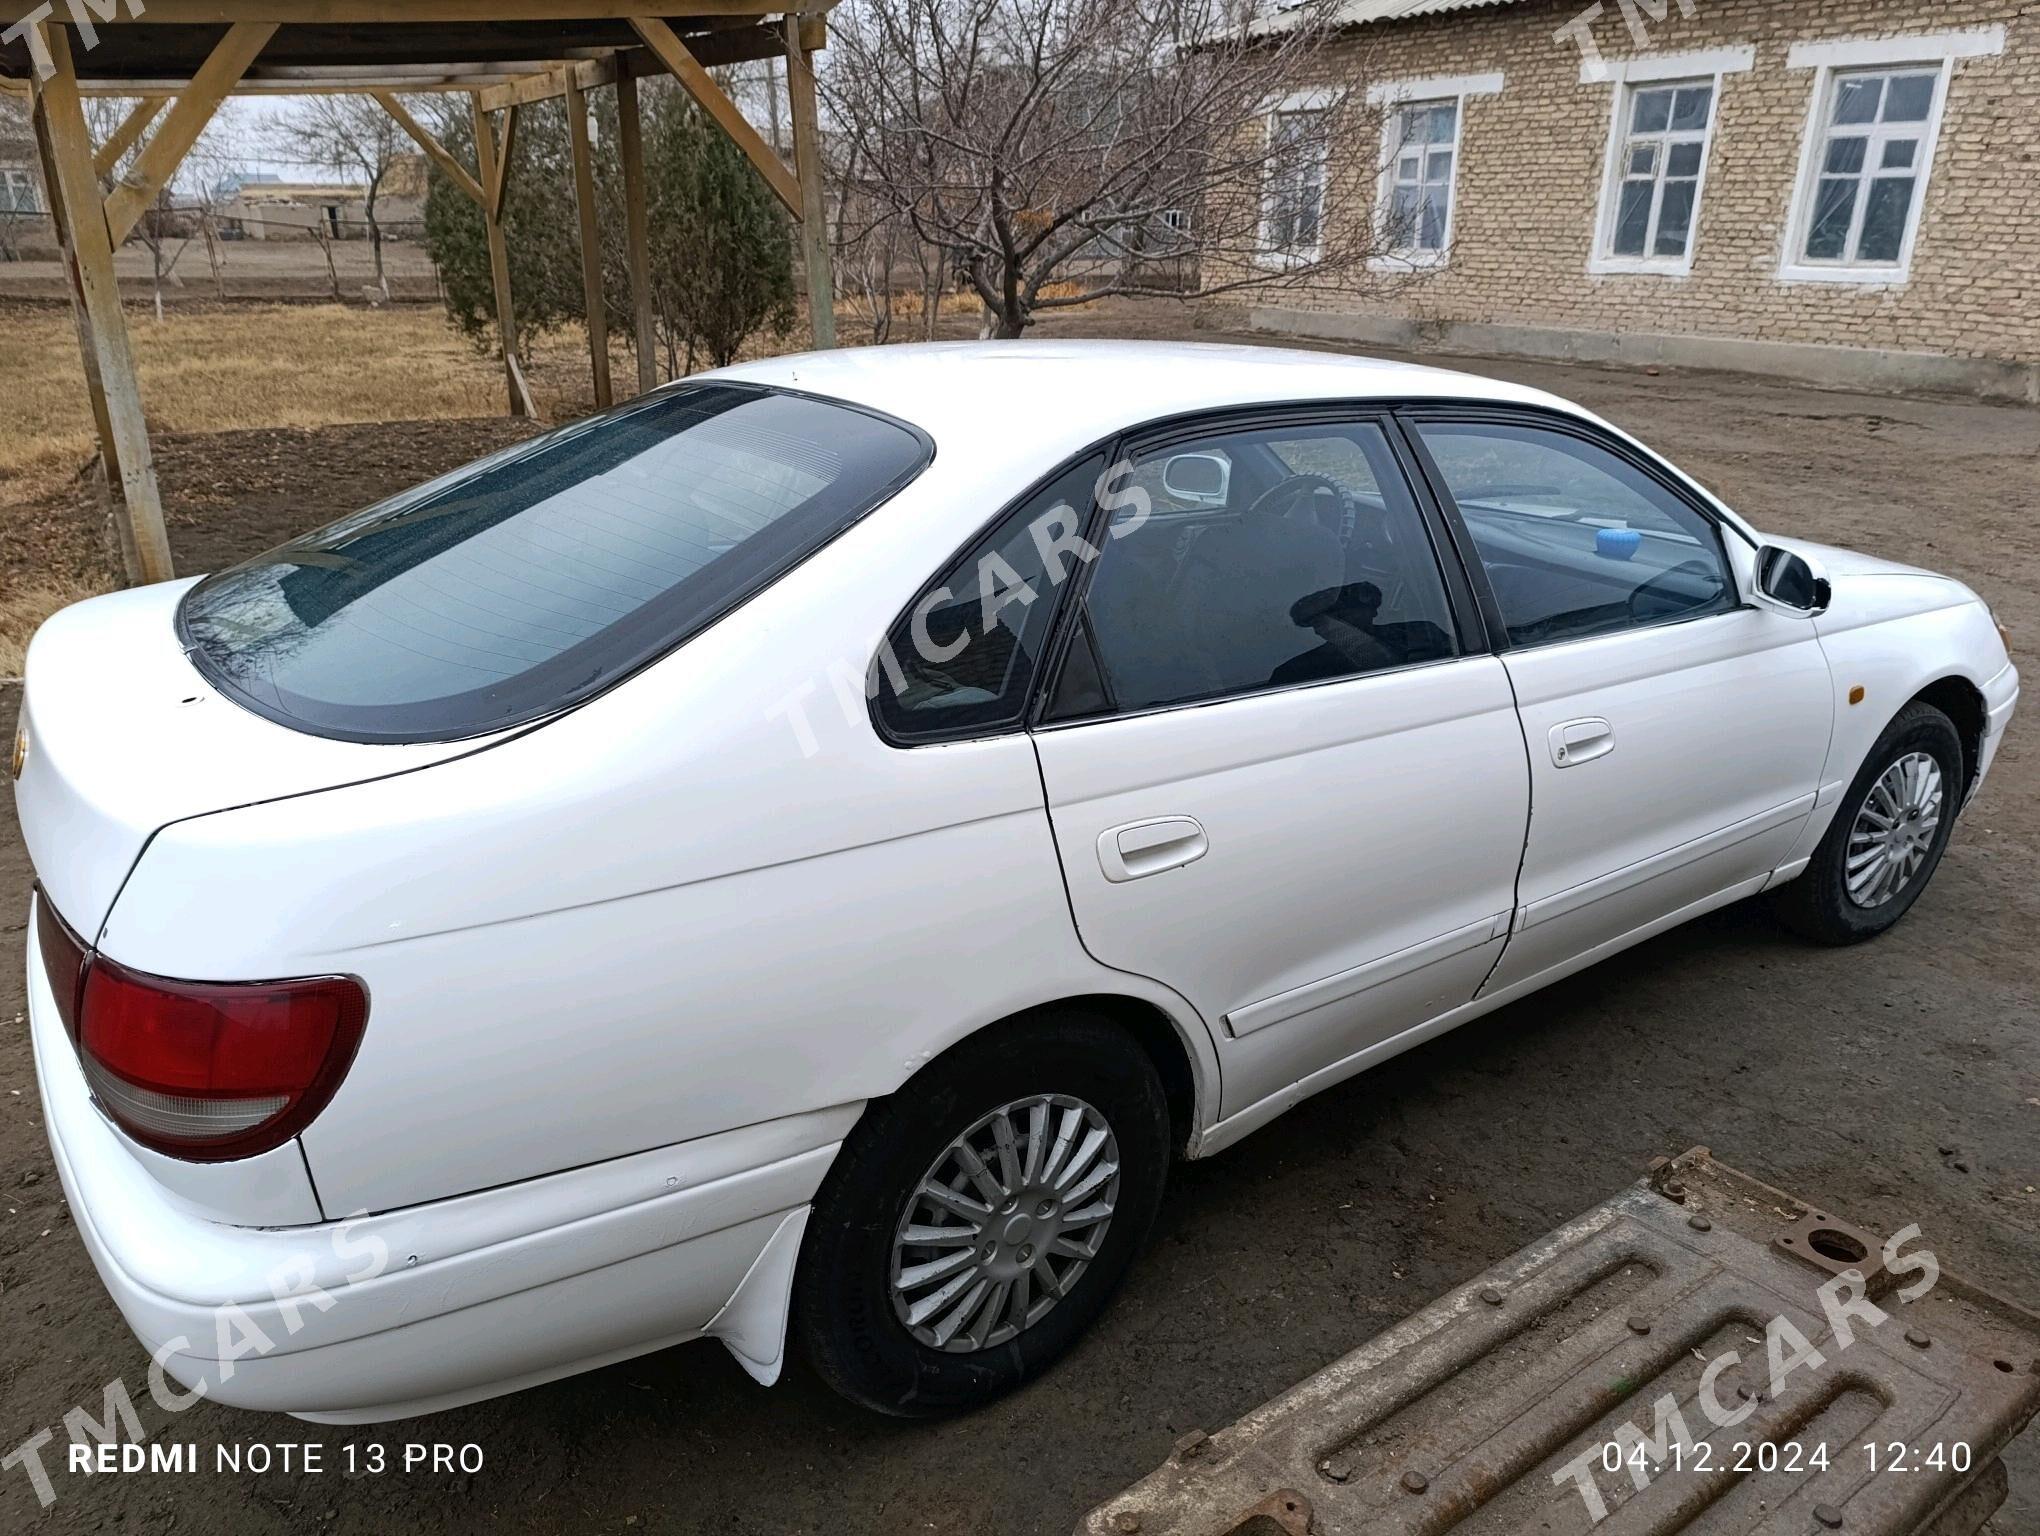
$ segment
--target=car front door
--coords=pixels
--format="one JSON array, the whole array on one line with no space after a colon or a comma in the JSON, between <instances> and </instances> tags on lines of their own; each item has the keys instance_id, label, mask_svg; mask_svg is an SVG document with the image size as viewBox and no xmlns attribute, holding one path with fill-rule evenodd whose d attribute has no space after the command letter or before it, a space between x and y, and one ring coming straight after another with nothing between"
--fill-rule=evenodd
<instances>
[{"instance_id":1,"label":"car front door","mask_svg":"<svg viewBox=\"0 0 2040 1536\"><path fill-rule=\"evenodd\" d=\"M1386 423L1348 414L1263 419L1139 442L1110 521L1094 524L1099 552L1064 630L1062 660L1035 735L1051 820L1081 940L1101 963L1166 982L1197 1007L1220 1041L1224 1115L1282 1107L1293 1085L1470 1000L1497 958L1508 925L1528 812L1528 769L1507 675L1486 646L1462 571L1438 559L1443 528L1417 498Z\"/></svg>"},{"instance_id":2,"label":"car front door","mask_svg":"<svg viewBox=\"0 0 2040 1536\"><path fill-rule=\"evenodd\" d=\"M1522 867L1513 936L1485 991L1535 986L1625 940L1760 888L1789 853L1814 803L1834 710L1829 669L1810 622L1746 603L1741 595L1754 552L1659 464L1590 425L1538 413L1410 411L1405 420L1452 519L1515 691L1531 765L1533 813Z\"/></svg>"}]
</instances>

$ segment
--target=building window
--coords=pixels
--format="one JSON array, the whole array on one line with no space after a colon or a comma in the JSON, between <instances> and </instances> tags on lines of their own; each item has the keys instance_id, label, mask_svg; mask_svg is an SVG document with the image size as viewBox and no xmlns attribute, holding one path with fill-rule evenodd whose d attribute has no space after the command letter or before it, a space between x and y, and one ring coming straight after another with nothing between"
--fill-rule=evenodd
<instances>
[{"instance_id":1,"label":"building window","mask_svg":"<svg viewBox=\"0 0 2040 1536\"><path fill-rule=\"evenodd\" d=\"M1367 102L1383 112L1380 183L1377 216L1378 251L1368 265L1379 272L1445 265L1456 234L1456 202L1468 97L1500 93L1505 76L1496 73L1459 77L1433 77L1385 82L1369 87Z\"/></svg>"},{"instance_id":2,"label":"building window","mask_svg":"<svg viewBox=\"0 0 2040 1536\"><path fill-rule=\"evenodd\" d=\"M0 168L0 213L35 214L41 210L36 180L26 168L9 166Z\"/></svg>"},{"instance_id":3,"label":"building window","mask_svg":"<svg viewBox=\"0 0 2040 1536\"><path fill-rule=\"evenodd\" d=\"M1269 122L1270 141L1263 221L1263 249L1277 262L1315 260L1319 254L1325 208L1326 173L1325 112L1324 108L1293 108L1274 111Z\"/></svg>"},{"instance_id":4,"label":"building window","mask_svg":"<svg viewBox=\"0 0 2040 1536\"><path fill-rule=\"evenodd\" d=\"M1459 101L1453 100L1405 105L1396 114L1390 130L1394 138L1385 239L1392 252L1440 256L1448 248L1458 143Z\"/></svg>"},{"instance_id":5,"label":"building window","mask_svg":"<svg viewBox=\"0 0 2040 1536\"><path fill-rule=\"evenodd\" d=\"M1614 180L1605 199L1601 254L1607 259L1644 266L1689 270L1697 225L1701 186L1714 117L1716 85L1712 79L1625 87L1612 172Z\"/></svg>"},{"instance_id":6,"label":"building window","mask_svg":"<svg viewBox=\"0 0 2040 1536\"><path fill-rule=\"evenodd\" d=\"M1788 220L1780 276L1791 281L1894 283L1906 281L1924 209L1927 185L1956 61L2002 54L2005 29L1995 26L1920 37L1849 39L1795 45L1788 53L1788 68L1816 70L1800 168Z\"/></svg>"},{"instance_id":7,"label":"building window","mask_svg":"<svg viewBox=\"0 0 2040 1536\"><path fill-rule=\"evenodd\" d=\"M1917 193L1925 163L1922 152L1931 127L1940 79L1938 68L1837 75L1832 79L1824 136L1816 157L1818 169L1800 257L1807 262L1833 261L1847 265L1898 264L1914 223L1919 201Z\"/></svg>"},{"instance_id":8,"label":"building window","mask_svg":"<svg viewBox=\"0 0 2040 1536\"><path fill-rule=\"evenodd\" d=\"M1582 67L1581 85L1614 85L1602 190L1588 265L1589 273L1652 273L1682 276L1692 271L1713 136L1727 76L1750 72L1756 55L1753 45L1739 45L1699 51L1593 62Z\"/></svg>"}]
</instances>

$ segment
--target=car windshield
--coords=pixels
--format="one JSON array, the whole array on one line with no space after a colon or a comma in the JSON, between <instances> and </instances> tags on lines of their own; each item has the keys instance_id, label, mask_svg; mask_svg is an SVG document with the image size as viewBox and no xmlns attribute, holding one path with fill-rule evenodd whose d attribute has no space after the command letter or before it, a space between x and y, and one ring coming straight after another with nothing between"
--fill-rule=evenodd
<instances>
[{"instance_id":1,"label":"car windshield","mask_svg":"<svg viewBox=\"0 0 2040 1536\"><path fill-rule=\"evenodd\" d=\"M375 742L455 739L505 728L581 701L705 629L861 518L916 475L930 458L926 438L894 421L845 405L734 383L675 388L496 455L201 582L178 611L182 639L202 674L256 712L316 735Z\"/></svg>"}]
</instances>

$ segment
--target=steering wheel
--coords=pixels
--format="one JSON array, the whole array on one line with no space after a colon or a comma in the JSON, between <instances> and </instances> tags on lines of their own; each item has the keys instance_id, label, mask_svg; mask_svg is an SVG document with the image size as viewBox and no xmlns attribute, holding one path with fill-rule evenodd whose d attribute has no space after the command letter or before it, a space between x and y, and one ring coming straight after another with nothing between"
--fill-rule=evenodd
<instances>
[{"instance_id":1,"label":"steering wheel","mask_svg":"<svg viewBox=\"0 0 2040 1536\"><path fill-rule=\"evenodd\" d=\"M1293 517L1300 506L1307 505L1318 524L1338 537L1343 547L1350 542L1357 520L1357 510L1351 495L1339 482L1325 475L1313 473L1298 473L1284 477L1255 499L1247 510L1248 517L1261 515ZM1332 503L1330 513L1317 501L1320 496L1330 496Z\"/></svg>"},{"instance_id":2,"label":"steering wheel","mask_svg":"<svg viewBox=\"0 0 2040 1536\"><path fill-rule=\"evenodd\" d=\"M1647 622L1672 616L1705 606L1721 593L1720 573L1705 560L1692 559L1673 566L1632 591L1627 603L1632 621ZM1702 588L1702 595L1694 596L1695 586Z\"/></svg>"}]
</instances>

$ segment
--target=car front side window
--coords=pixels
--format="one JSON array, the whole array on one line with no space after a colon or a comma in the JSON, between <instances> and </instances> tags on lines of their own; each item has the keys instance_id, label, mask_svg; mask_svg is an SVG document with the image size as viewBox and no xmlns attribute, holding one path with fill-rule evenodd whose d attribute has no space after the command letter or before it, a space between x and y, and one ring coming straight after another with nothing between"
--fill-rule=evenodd
<instances>
[{"instance_id":1,"label":"car front side window","mask_svg":"<svg viewBox=\"0 0 2040 1536\"><path fill-rule=\"evenodd\" d=\"M1454 656L1458 648L1445 588L1425 525L1380 427L1369 422L1217 433L1137 454L1127 483L1197 487L1189 499L1160 500L1138 521L1122 511L1100 551L1050 719L1132 712L1349 677Z\"/></svg>"},{"instance_id":2,"label":"car front side window","mask_svg":"<svg viewBox=\"0 0 2040 1536\"><path fill-rule=\"evenodd\" d=\"M1469 534L1512 645L1521 647L1579 638L1727 610L1736 604L1735 590L1714 524L1651 476L1608 448L1560 428L1518 423L1422 421L1418 433Z\"/></svg>"}]
</instances>

